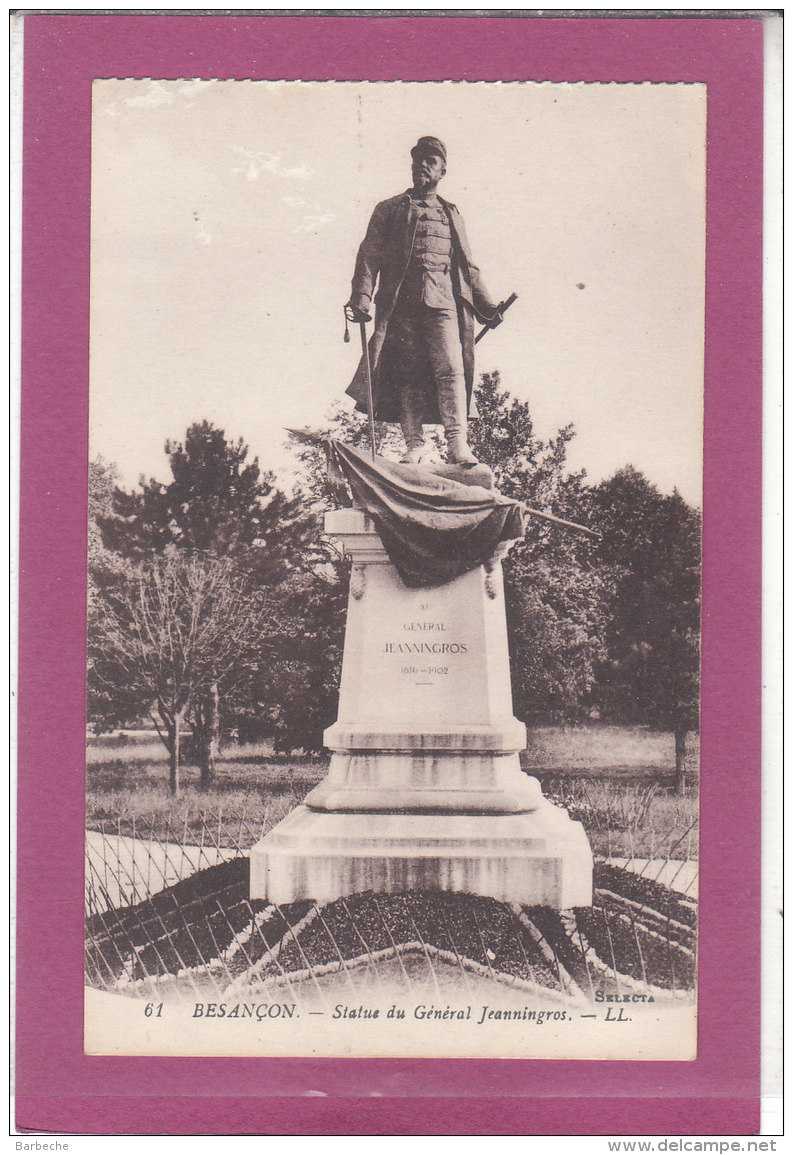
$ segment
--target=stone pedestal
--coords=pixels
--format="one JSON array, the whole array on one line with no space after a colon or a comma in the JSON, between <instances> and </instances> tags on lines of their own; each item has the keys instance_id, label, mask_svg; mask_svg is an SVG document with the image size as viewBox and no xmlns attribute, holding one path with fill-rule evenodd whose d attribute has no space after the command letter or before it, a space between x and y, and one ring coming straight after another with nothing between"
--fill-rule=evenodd
<instances>
[{"instance_id":1,"label":"stone pedestal","mask_svg":"<svg viewBox=\"0 0 793 1155\"><path fill-rule=\"evenodd\" d=\"M353 560L338 717L324 735L332 754L329 773L298 807L251 851L251 897L283 903L304 899L327 901L358 891L444 890L469 892L504 900L562 908L591 904L592 856L582 827L544 799L538 781L521 772L517 752L525 746L525 726L513 717L500 557L438 588L413 590L404 585L390 562L370 519L361 510L341 509L326 515L325 530Z\"/></svg>"}]
</instances>

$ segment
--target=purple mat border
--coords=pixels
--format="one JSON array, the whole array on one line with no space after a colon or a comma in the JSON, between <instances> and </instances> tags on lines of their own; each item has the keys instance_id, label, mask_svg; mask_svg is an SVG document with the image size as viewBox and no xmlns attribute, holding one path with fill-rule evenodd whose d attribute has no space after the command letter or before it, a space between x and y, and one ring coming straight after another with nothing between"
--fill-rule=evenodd
<instances>
[{"instance_id":1,"label":"purple mat border","mask_svg":"<svg viewBox=\"0 0 793 1155\"><path fill-rule=\"evenodd\" d=\"M25 16L21 479L17 1075L17 1125L25 1129L93 1133L405 1133L486 1134L753 1133L759 1125L760 871L760 720L762 19L412 17L33 15ZM200 1059L85 1057L82 1053L82 920L84 793L84 669L91 79L110 76L418 80L684 81L708 83L708 155L704 537L701 924L699 1057L692 1063L506 1060ZM326 1092L328 1099L295 1098L310 1089Z\"/></svg>"}]
</instances>

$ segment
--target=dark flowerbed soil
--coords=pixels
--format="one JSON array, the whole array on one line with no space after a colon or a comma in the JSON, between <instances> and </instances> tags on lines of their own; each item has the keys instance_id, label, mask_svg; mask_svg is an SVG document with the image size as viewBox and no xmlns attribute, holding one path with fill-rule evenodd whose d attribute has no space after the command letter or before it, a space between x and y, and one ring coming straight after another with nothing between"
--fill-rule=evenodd
<instances>
[{"instance_id":1,"label":"dark flowerbed soil","mask_svg":"<svg viewBox=\"0 0 793 1155\"><path fill-rule=\"evenodd\" d=\"M401 958L404 951L437 957L499 981L515 980L560 992L569 986L569 975L585 993L620 991L626 981L676 991L692 990L696 978L696 912L694 903L659 884L615 866L596 865L594 906L562 913L541 907L516 909L492 899L465 894L409 893L394 895L363 893L314 909L314 903L301 902L270 909L265 902L248 900L248 859L239 858L202 871L136 905L92 916L86 923L86 978L89 984L107 989L125 981L154 980L187 973L192 983L200 971L224 985L253 971L259 981L343 967L353 959Z\"/></svg>"},{"instance_id":2,"label":"dark flowerbed soil","mask_svg":"<svg viewBox=\"0 0 793 1155\"><path fill-rule=\"evenodd\" d=\"M614 893L639 904L645 905L665 917L684 924L695 931L696 925L696 905L692 899L670 889L659 882L620 867L601 862L595 864L594 883L596 890Z\"/></svg>"}]
</instances>

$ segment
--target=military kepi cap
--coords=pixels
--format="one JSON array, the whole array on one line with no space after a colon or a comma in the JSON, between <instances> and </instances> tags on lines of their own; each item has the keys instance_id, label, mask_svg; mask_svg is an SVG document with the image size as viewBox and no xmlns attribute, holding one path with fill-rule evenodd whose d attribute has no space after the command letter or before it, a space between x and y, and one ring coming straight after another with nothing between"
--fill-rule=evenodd
<instances>
[{"instance_id":1,"label":"military kepi cap","mask_svg":"<svg viewBox=\"0 0 793 1155\"><path fill-rule=\"evenodd\" d=\"M446 148L442 141L438 138L433 136L422 136L411 150L411 156L415 159L418 154L425 153L433 153L439 155L445 164L447 160Z\"/></svg>"}]
</instances>

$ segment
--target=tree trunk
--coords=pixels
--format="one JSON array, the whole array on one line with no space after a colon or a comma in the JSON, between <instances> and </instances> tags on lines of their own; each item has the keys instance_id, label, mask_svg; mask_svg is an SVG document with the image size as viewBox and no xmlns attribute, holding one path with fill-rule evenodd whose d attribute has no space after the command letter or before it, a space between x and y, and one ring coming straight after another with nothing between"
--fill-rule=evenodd
<instances>
[{"instance_id":1,"label":"tree trunk","mask_svg":"<svg viewBox=\"0 0 793 1155\"><path fill-rule=\"evenodd\" d=\"M219 750L219 694L217 682L213 682L203 706L203 724L199 754L200 784L202 789L208 789L211 785L214 777L215 763Z\"/></svg>"},{"instance_id":2,"label":"tree trunk","mask_svg":"<svg viewBox=\"0 0 793 1155\"><path fill-rule=\"evenodd\" d=\"M180 787L179 776L181 757L181 727L183 719L183 711L175 711L173 717L169 764L169 785L170 793L174 796L178 796Z\"/></svg>"},{"instance_id":3,"label":"tree trunk","mask_svg":"<svg viewBox=\"0 0 793 1155\"><path fill-rule=\"evenodd\" d=\"M674 733L675 741L675 795L685 795L685 758L686 738L688 731L685 721L675 725Z\"/></svg>"}]
</instances>

